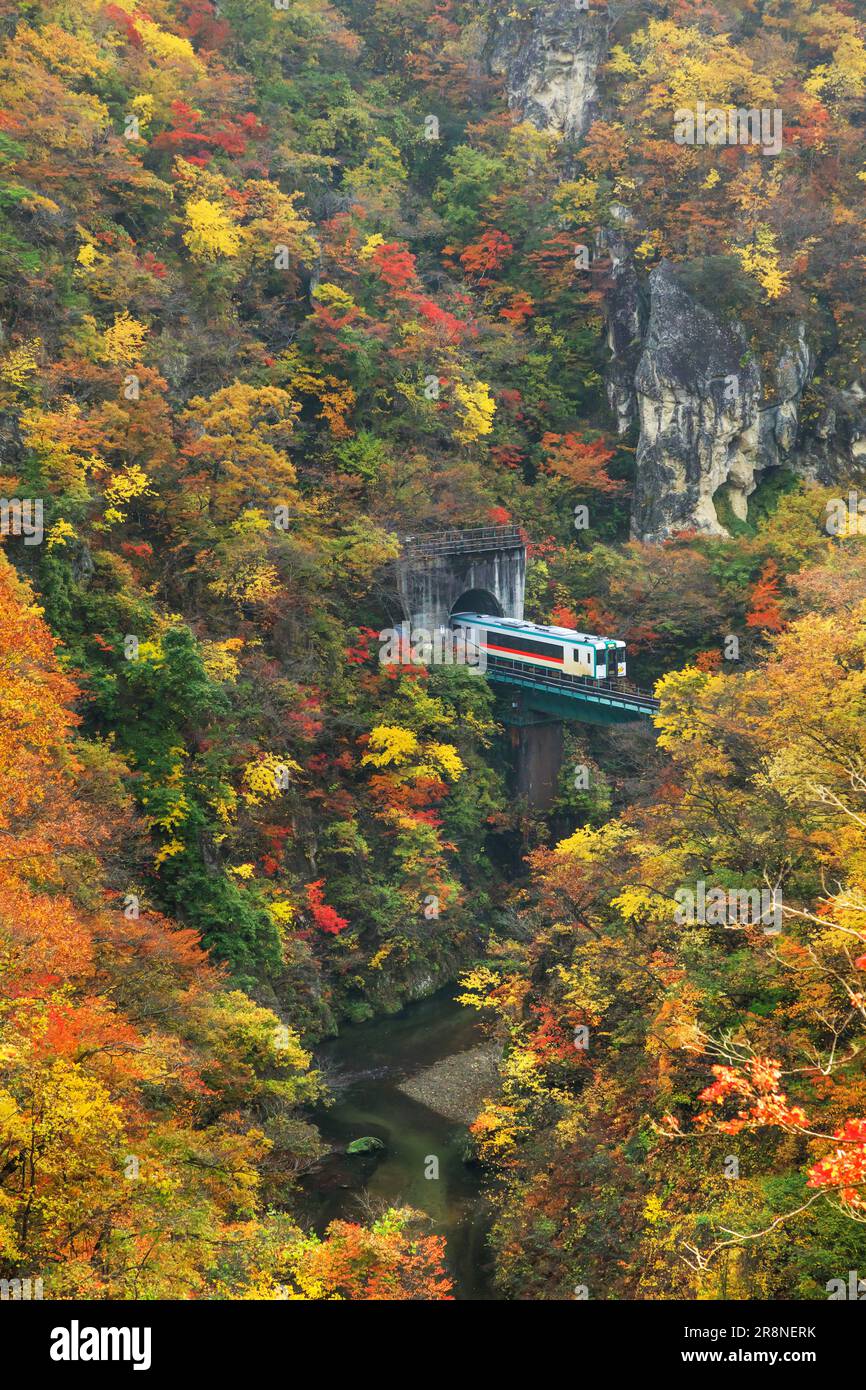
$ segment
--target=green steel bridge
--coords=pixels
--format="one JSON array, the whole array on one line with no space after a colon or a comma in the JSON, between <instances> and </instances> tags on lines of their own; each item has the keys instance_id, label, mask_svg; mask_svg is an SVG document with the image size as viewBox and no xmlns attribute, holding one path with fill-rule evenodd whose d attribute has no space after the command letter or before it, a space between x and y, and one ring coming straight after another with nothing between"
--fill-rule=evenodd
<instances>
[{"instance_id":1,"label":"green steel bridge","mask_svg":"<svg viewBox=\"0 0 866 1390\"><path fill-rule=\"evenodd\" d=\"M659 701L650 695L627 687L623 683L585 680L567 675L548 675L527 663L496 658L487 662L486 678L502 687L502 718L506 723L523 726L554 721L572 720L605 725L624 723L653 717L659 709Z\"/></svg>"}]
</instances>

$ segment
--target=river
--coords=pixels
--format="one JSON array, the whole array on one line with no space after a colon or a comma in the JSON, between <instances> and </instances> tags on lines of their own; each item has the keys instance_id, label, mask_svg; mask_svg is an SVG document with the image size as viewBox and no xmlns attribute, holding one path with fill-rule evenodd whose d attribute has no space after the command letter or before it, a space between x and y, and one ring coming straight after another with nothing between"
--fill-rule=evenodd
<instances>
[{"instance_id":1,"label":"river","mask_svg":"<svg viewBox=\"0 0 866 1390\"><path fill-rule=\"evenodd\" d=\"M465 1300L492 1299L486 1239L490 1221L479 1166L465 1163L466 1125L441 1115L399 1090L399 1084L435 1063L478 1046L482 1040L476 1014L454 1002L454 986L408 1006L395 1015L347 1026L339 1036L316 1049L316 1063L324 1072L335 1102L313 1116L325 1142L335 1150L304 1180L305 1204L319 1234L333 1219L364 1220L369 1200L375 1212L383 1205L408 1205L429 1215L431 1232L447 1237L446 1264L455 1284L454 1297ZM364 1135L381 1139L387 1148L380 1154L345 1156L346 1144ZM438 1159L438 1179L424 1176L432 1169L431 1158Z\"/></svg>"}]
</instances>

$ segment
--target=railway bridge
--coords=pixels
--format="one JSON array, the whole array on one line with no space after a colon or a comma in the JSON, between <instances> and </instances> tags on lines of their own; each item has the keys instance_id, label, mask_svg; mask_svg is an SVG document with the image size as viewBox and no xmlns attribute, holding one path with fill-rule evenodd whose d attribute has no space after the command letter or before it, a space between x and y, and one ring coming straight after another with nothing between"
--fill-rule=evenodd
<instances>
[{"instance_id":1,"label":"railway bridge","mask_svg":"<svg viewBox=\"0 0 866 1390\"><path fill-rule=\"evenodd\" d=\"M489 662L485 674L498 691L497 718L509 728L515 753L515 793L542 810L555 799L559 772L562 764L564 723L574 721L608 725L651 719L658 709L657 699L622 682L591 681L567 675L555 675L523 662L499 659ZM404 536L397 568L398 591L404 614L413 630L435 631L449 626L453 613L472 612L524 620L526 539L517 526L489 526Z\"/></svg>"}]
</instances>

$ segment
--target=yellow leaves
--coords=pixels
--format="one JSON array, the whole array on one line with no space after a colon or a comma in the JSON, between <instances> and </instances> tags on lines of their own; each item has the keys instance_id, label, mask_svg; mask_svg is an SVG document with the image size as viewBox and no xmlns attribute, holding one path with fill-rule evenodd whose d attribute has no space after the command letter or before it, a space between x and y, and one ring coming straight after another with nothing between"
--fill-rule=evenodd
<instances>
[{"instance_id":1,"label":"yellow leaves","mask_svg":"<svg viewBox=\"0 0 866 1390\"><path fill-rule=\"evenodd\" d=\"M153 827L168 831L172 830L185 822L190 810L190 803L183 792L177 792L165 809L156 816L149 819L148 824Z\"/></svg>"},{"instance_id":2,"label":"yellow leaves","mask_svg":"<svg viewBox=\"0 0 866 1390\"><path fill-rule=\"evenodd\" d=\"M423 755L428 762L419 769L419 775L427 775L429 771L435 776L443 773L447 780L454 782L458 780L465 770L465 765L453 745L432 741L423 744Z\"/></svg>"},{"instance_id":3,"label":"yellow leaves","mask_svg":"<svg viewBox=\"0 0 866 1390\"><path fill-rule=\"evenodd\" d=\"M547 173L562 141L561 133L551 129L540 130L530 121L522 121L511 127L503 149L503 157L508 169L508 185L513 188L523 187L530 181L541 177Z\"/></svg>"},{"instance_id":4,"label":"yellow leaves","mask_svg":"<svg viewBox=\"0 0 866 1390\"><path fill-rule=\"evenodd\" d=\"M29 408L21 417L22 433L29 447L39 455L42 470L48 481L60 491L68 492L83 498L87 496L86 481L87 473L105 467L104 462L98 455L88 452L76 440L81 414L80 407L70 399L65 399L58 410L50 411Z\"/></svg>"},{"instance_id":5,"label":"yellow leaves","mask_svg":"<svg viewBox=\"0 0 866 1390\"><path fill-rule=\"evenodd\" d=\"M381 246L385 244L385 239L383 235L376 233L367 238L367 239L359 251L359 259L366 261L371 259L375 251Z\"/></svg>"},{"instance_id":6,"label":"yellow leaves","mask_svg":"<svg viewBox=\"0 0 866 1390\"><path fill-rule=\"evenodd\" d=\"M154 94L148 93L140 93L134 97L131 103L131 107L138 120L140 132L145 132L153 117L155 102Z\"/></svg>"},{"instance_id":7,"label":"yellow leaves","mask_svg":"<svg viewBox=\"0 0 866 1390\"><path fill-rule=\"evenodd\" d=\"M126 365L140 360L144 343L148 330L146 325L131 317L126 310L115 317L114 324L103 333L99 350L99 357L115 365Z\"/></svg>"},{"instance_id":8,"label":"yellow leaves","mask_svg":"<svg viewBox=\"0 0 866 1390\"><path fill-rule=\"evenodd\" d=\"M188 450L191 467L204 470L211 480L209 485L214 519L229 523L239 517L246 507L258 508L264 503L290 503L294 498L295 470L286 453L301 406L288 392L276 386L257 387L237 381L206 398L194 397L183 419L190 425L193 438ZM230 586L229 592L237 592L236 586Z\"/></svg>"},{"instance_id":9,"label":"yellow leaves","mask_svg":"<svg viewBox=\"0 0 866 1390\"><path fill-rule=\"evenodd\" d=\"M666 1215L664 1205L660 1198L655 1193L648 1196L644 1206L643 1213L644 1220L652 1226L656 1225L663 1221Z\"/></svg>"},{"instance_id":10,"label":"yellow leaves","mask_svg":"<svg viewBox=\"0 0 866 1390\"><path fill-rule=\"evenodd\" d=\"M739 259L745 271L753 276L762 286L767 300L776 300L789 291L789 274L781 270L779 263L779 255L775 234L769 226L761 224L756 229L751 243L744 247L733 247L734 253Z\"/></svg>"},{"instance_id":11,"label":"yellow leaves","mask_svg":"<svg viewBox=\"0 0 866 1390\"><path fill-rule=\"evenodd\" d=\"M283 929L291 925L295 918L297 911L296 907L286 899L279 899L271 902L268 906L268 910L272 918L279 928Z\"/></svg>"},{"instance_id":12,"label":"yellow leaves","mask_svg":"<svg viewBox=\"0 0 866 1390\"><path fill-rule=\"evenodd\" d=\"M702 186L705 190L710 190L716 186L720 181L720 175L717 168L713 167L703 181Z\"/></svg>"},{"instance_id":13,"label":"yellow leaves","mask_svg":"<svg viewBox=\"0 0 866 1390\"><path fill-rule=\"evenodd\" d=\"M620 821L611 821L597 829L586 826L578 828L571 836L559 842L556 846L554 852L557 857L587 863L603 860L606 855L621 847L634 837L635 832Z\"/></svg>"},{"instance_id":14,"label":"yellow leaves","mask_svg":"<svg viewBox=\"0 0 866 1390\"><path fill-rule=\"evenodd\" d=\"M648 261L659 254L662 240L661 233L654 229L645 235L635 248L635 256L641 261Z\"/></svg>"},{"instance_id":15,"label":"yellow leaves","mask_svg":"<svg viewBox=\"0 0 866 1390\"><path fill-rule=\"evenodd\" d=\"M52 200L40 194L32 193L21 200L21 206L27 211L35 214L40 212L52 215L58 215L61 211L59 205Z\"/></svg>"},{"instance_id":16,"label":"yellow leaves","mask_svg":"<svg viewBox=\"0 0 866 1390\"><path fill-rule=\"evenodd\" d=\"M262 535L271 531L272 522L260 508L250 507L241 512L243 513L230 524L232 533L239 536Z\"/></svg>"},{"instance_id":17,"label":"yellow leaves","mask_svg":"<svg viewBox=\"0 0 866 1390\"><path fill-rule=\"evenodd\" d=\"M615 996L610 987L608 978L604 973L604 965L597 957L607 957L608 941L603 939L596 950L590 947L574 956L572 963L566 967L561 965L556 968L556 975L563 988L563 1001L574 1010L579 1012L587 1022L597 1021L602 1018Z\"/></svg>"},{"instance_id":18,"label":"yellow leaves","mask_svg":"<svg viewBox=\"0 0 866 1390\"><path fill-rule=\"evenodd\" d=\"M245 644L244 639L238 637L219 642L205 642L201 644L202 663L206 672L211 679L217 682L234 682L239 672L239 660L235 654L240 652Z\"/></svg>"},{"instance_id":19,"label":"yellow leaves","mask_svg":"<svg viewBox=\"0 0 866 1390\"><path fill-rule=\"evenodd\" d=\"M21 429L28 447L38 454L46 478L61 491L86 496L85 479L89 470L105 465L98 455L85 456L81 447L72 442L81 417L81 408L72 400L66 399L58 410L29 410L21 416Z\"/></svg>"},{"instance_id":20,"label":"yellow leaves","mask_svg":"<svg viewBox=\"0 0 866 1390\"><path fill-rule=\"evenodd\" d=\"M87 32L83 26L74 34L56 24L48 23L37 30L21 24L16 33L16 43L37 57L46 68L62 77L74 80L99 80L111 69L111 61L100 49L99 45Z\"/></svg>"},{"instance_id":21,"label":"yellow leaves","mask_svg":"<svg viewBox=\"0 0 866 1390\"><path fill-rule=\"evenodd\" d=\"M49 550L57 546L64 546L69 539L73 539L76 533L72 525L61 517L52 525L47 534L46 543Z\"/></svg>"},{"instance_id":22,"label":"yellow leaves","mask_svg":"<svg viewBox=\"0 0 866 1390\"><path fill-rule=\"evenodd\" d=\"M515 1107L500 1103L487 1103L470 1127L479 1149L481 1155L485 1160L494 1162L508 1157L515 1151L518 1139L524 1128L518 1122Z\"/></svg>"},{"instance_id":23,"label":"yellow leaves","mask_svg":"<svg viewBox=\"0 0 866 1390\"><path fill-rule=\"evenodd\" d=\"M291 259L312 267L320 255L320 248L314 225L296 205L304 197L300 191L285 194L276 183L261 178L245 181L243 188L243 205L249 219L241 229L242 239L252 256L264 260L278 255L280 268L288 269Z\"/></svg>"},{"instance_id":24,"label":"yellow leaves","mask_svg":"<svg viewBox=\"0 0 866 1390\"><path fill-rule=\"evenodd\" d=\"M378 137L373 140L363 163L347 170L343 176L343 186L353 200L364 204L370 214L384 219L387 227L398 213L400 194L408 176L399 148L388 137Z\"/></svg>"},{"instance_id":25,"label":"yellow leaves","mask_svg":"<svg viewBox=\"0 0 866 1390\"><path fill-rule=\"evenodd\" d=\"M371 764L379 768L392 765L401 766L407 763L411 757L418 752L419 746L417 737L412 731L396 726L378 726L369 733L368 750L362 757L362 765Z\"/></svg>"},{"instance_id":26,"label":"yellow leaves","mask_svg":"<svg viewBox=\"0 0 866 1390\"><path fill-rule=\"evenodd\" d=\"M328 282L321 282L312 293L312 297L321 303L341 313L359 309L353 296L339 286Z\"/></svg>"},{"instance_id":27,"label":"yellow leaves","mask_svg":"<svg viewBox=\"0 0 866 1390\"><path fill-rule=\"evenodd\" d=\"M42 346L41 339L37 337L11 350L0 362L0 378L15 389L23 389L38 369L38 356Z\"/></svg>"},{"instance_id":28,"label":"yellow leaves","mask_svg":"<svg viewBox=\"0 0 866 1390\"><path fill-rule=\"evenodd\" d=\"M491 1010L507 1021L513 1022L521 1018L530 986L528 981L519 975L500 975L486 965L480 965L460 976L460 985L466 992L458 997L460 1003L480 1011Z\"/></svg>"},{"instance_id":29,"label":"yellow leaves","mask_svg":"<svg viewBox=\"0 0 866 1390\"><path fill-rule=\"evenodd\" d=\"M134 20L136 29L140 35L145 49L149 56L160 64L183 67L198 73L204 73L205 68L188 39L178 36L163 29L153 21L137 13Z\"/></svg>"},{"instance_id":30,"label":"yellow leaves","mask_svg":"<svg viewBox=\"0 0 866 1390\"><path fill-rule=\"evenodd\" d=\"M841 37L834 51L832 64L822 64L816 67L803 85L809 94L822 100L833 99L859 99L866 93L866 46L861 39L851 32Z\"/></svg>"},{"instance_id":31,"label":"yellow leaves","mask_svg":"<svg viewBox=\"0 0 866 1390\"><path fill-rule=\"evenodd\" d=\"M150 480L138 464L127 464L120 472L113 475L104 490L105 497L109 502L124 504L137 497L144 495L153 495L153 491L150 486Z\"/></svg>"},{"instance_id":32,"label":"yellow leaves","mask_svg":"<svg viewBox=\"0 0 866 1390\"><path fill-rule=\"evenodd\" d=\"M174 747L168 751L171 758L170 770L161 783L152 783L141 795L142 804L146 807L156 801L160 809L148 814L147 823L149 827L161 830L170 835L187 820L191 807L183 786L184 778L183 761L188 755L183 747ZM182 851L184 846L172 836L171 846L164 845L157 860L158 864L165 858ZM141 643L139 649L139 660L144 658L145 647L150 646L161 656L157 643Z\"/></svg>"},{"instance_id":33,"label":"yellow leaves","mask_svg":"<svg viewBox=\"0 0 866 1390\"><path fill-rule=\"evenodd\" d=\"M461 976L460 983L465 992L457 997L461 1004L481 1010L497 1007L495 1001L490 997L491 993L500 983L500 977L487 966L479 966Z\"/></svg>"},{"instance_id":34,"label":"yellow leaves","mask_svg":"<svg viewBox=\"0 0 866 1390\"><path fill-rule=\"evenodd\" d=\"M355 390L347 383L331 374L321 375L315 373L303 363L297 353L290 351L281 358L278 364L280 369L285 371L288 383L294 392L300 395L314 395L320 402L319 418L326 420L334 437L344 438L352 433L346 421L356 402ZM341 312L344 306L337 302L336 306ZM336 290L335 286L325 288ZM346 299L352 300L347 294Z\"/></svg>"},{"instance_id":35,"label":"yellow leaves","mask_svg":"<svg viewBox=\"0 0 866 1390\"><path fill-rule=\"evenodd\" d=\"M624 920L641 925L652 923L663 925L671 920L677 906L676 902L641 886L624 888L619 895L611 899L611 905L617 909Z\"/></svg>"},{"instance_id":36,"label":"yellow leaves","mask_svg":"<svg viewBox=\"0 0 866 1390\"><path fill-rule=\"evenodd\" d=\"M274 565L264 562L251 562L243 564L236 565L231 575L225 578L218 578L210 582L209 589L218 596L228 598L240 605L251 603L264 603L278 595L281 588L280 573Z\"/></svg>"},{"instance_id":37,"label":"yellow leaves","mask_svg":"<svg viewBox=\"0 0 866 1390\"><path fill-rule=\"evenodd\" d=\"M615 45L612 49L607 65L609 71L618 75L634 77L639 75L640 69L638 65L622 45Z\"/></svg>"},{"instance_id":38,"label":"yellow leaves","mask_svg":"<svg viewBox=\"0 0 866 1390\"><path fill-rule=\"evenodd\" d=\"M202 261L214 261L220 258L230 258L238 255L241 248L241 237L233 212L223 205L205 197L190 199L185 208L186 224L183 240L195 259Z\"/></svg>"},{"instance_id":39,"label":"yellow leaves","mask_svg":"<svg viewBox=\"0 0 866 1390\"><path fill-rule=\"evenodd\" d=\"M265 753L245 765L243 776L243 781L246 789L243 794L246 802L251 805L258 805L281 796L289 787L292 774L298 774L302 772L300 764L288 757L281 758L271 753Z\"/></svg>"},{"instance_id":40,"label":"yellow leaves","mask_svg":"<svg viewBox=\"0 0 866 1390\"><path fill-rule=\"evenodd\" d=\"M185 847L182 841L176 839L172 839L161 846L154 858L154 865L158 868L168 859L178 854L183 852Z\"/></svg>"},{"instance_id":41,"label":"yellow leaves","mask_svg":"<svg viewBox=\"0 0 866 1390\"><path fill-rule=\"evenodd\" d=\"M396 943L392 941L381 947L370 959L368 963L369 969L374 970L381 970L385 962L396 948Z\"/></svg>"},{"instance_id":42,"label":"yellow leaves","mask_svg":"<svg viewBox=\"0 0 866 1390\"><path fill-rule=\"evenodd\" d=\"M679 25L673 20L652 20L635 35L627 49L614 49L615 70L632 89L640 85L645 97L645 112L668 114L679 108L691 107L700 99L710 106L746 105L751 107L771 103L774 93L772 81L767 75L756 71L752 59L732 42L728 35L707 33L697 27Z\"/></svg>"},{"instance_id":43,"label":"yellow leaves","mask_svg":"<svg viewBox=\"0 0 866 1390\"><path fill-rule=\"evenodd\" d=\"M253 863L245 863L238 865L229 867L228 872L245 881L251 879L254 875L255 871Z\"/></svg>"},{"instance_id":44,"label":"yellow leaves","mask_svg":"<svg viewBox=\"0 0 866 1390\"><path fill-rule=\"evenodd\" d=\"M104 489L104 497L107 504L101 522L93 522L94 529L105 530L127 519L126 505L137 497L154 495L150 484L150 480L138 464L131 464L112 475Z\"/></svg>"},{"instance_id":45,"label":"yellow leaves","mask_svg":"<svg viewBox=\"0 0 866 1390\"><path fill-rule=\"evenodd\" d=\"M693 723L697 714L698 703L714 681L719 681L696 667L688 666L680 670L667 673L656 685L655 692L662 705L655 719L656 728L660 731L659 742L661 747L668 748L679 742L689 742L699 738L699 730Z\"/></svg>"},{"instance_id":46,"label":"yellow leaves","mask_svg":"<svg viewBox=\"0 0 866 1390\"><path fill-rule=\"evenodd\" d=\"M94 265L98 254L95 245L91 242L85 242L79 249L77 256L77 263L86 269L90 269Z\"/></svg>"},{"instance_id":47,"label":"yellow leaves","mask_svg":"<svg viewBox=\"0 0 866 1390\"><path fill-rule=\"evenodd\" d=\"M454 433L457 440L464 443L471 443L492 432L495 412L495 403L486 384L482 382L476 382L468 385L455 383L454 392L461 420L460 426Z\"/></svg>"},{"instance_id":48,"label":"yellow leaves","mask_svg":"<svg viewBox=\"0 0 866 1390\"><path fill-rule=\"evenodd\" d=\"M224 824L231 824L237 808L237 797L232 789L227 789L221 794L212 799L210 803L219 820Z\"/></svg>"},{"instance_id":49,"label":"yellow leaves","mask_svg":"<svg viewBox=\"0 0 866 1390\"><path fill-rule=\"evenodd\" d=\"M415 757L421 760L412 767L412 775L416 777L440 778L444 776L448 780L456 782L465 770L465 765L453 745L430 740L422 744L414 732L399 726L376 726L369 735L368 748L361 761L363 765L406 767Z\"/></svg>"},{"instance_id":50,"label":"yellow leaves","mask_svg":"<svg viewBox=\"0 0 866 1390\"><path fill-rule=\"evenodd\" d=\"M545 1088L542 1062L538 1055L532 1048L516 1043L509 1049L502 1062L502 1076L507 1087L515 1087L519 1092L533 1094L542 1094Z\"/></svg>"},{"instance_id":51,"label":"yellow leaves","mask_svg":"<svg viewBox=\"0 0 866 1390\"><path fill-rule=\"evenodd\" d=\"M275 183L266 179L248 179L239 192L225 176L212 170L203 170L178 157L175 162L176 179L185 196L183 241L195 260L203 262L244 258L244 266L269 260L277 269L288 270L293 264L314 265L320 251L313 224L296 205L303 195L297 191L287 194Z\"/></svg>"},{"instance_id":52,"label":"yellow leaves","mask_svg":"<svg viewBox=\"0 0 866 1390\"><path fill-rule=\"evenodd\" d=\"M592 212L598 196L599 186L596 180L586 177L575 180L564 181L558 185L552 200L553 206L560 218L579 222Z\"/></svg>"}]
</instances>

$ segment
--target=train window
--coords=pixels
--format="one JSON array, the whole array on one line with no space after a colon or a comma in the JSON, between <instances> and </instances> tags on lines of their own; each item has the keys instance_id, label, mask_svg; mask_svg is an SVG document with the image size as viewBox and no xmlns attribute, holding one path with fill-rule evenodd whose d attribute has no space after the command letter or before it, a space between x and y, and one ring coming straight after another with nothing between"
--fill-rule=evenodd
<instances>
[{"instance_id":1,"label":"train window","mask_svg":"<svg viewBox=\"0 0 866 1390\"><path fill-rule=\"evenodd\" d=\"M564 654L564 648L548 642L530 639L511 633L500 633L488 630L485 635L485 641L489 647L502 649L506 654L513 652L546 657L550 659L563 660Z\"/></svg>"}]
</instances>

